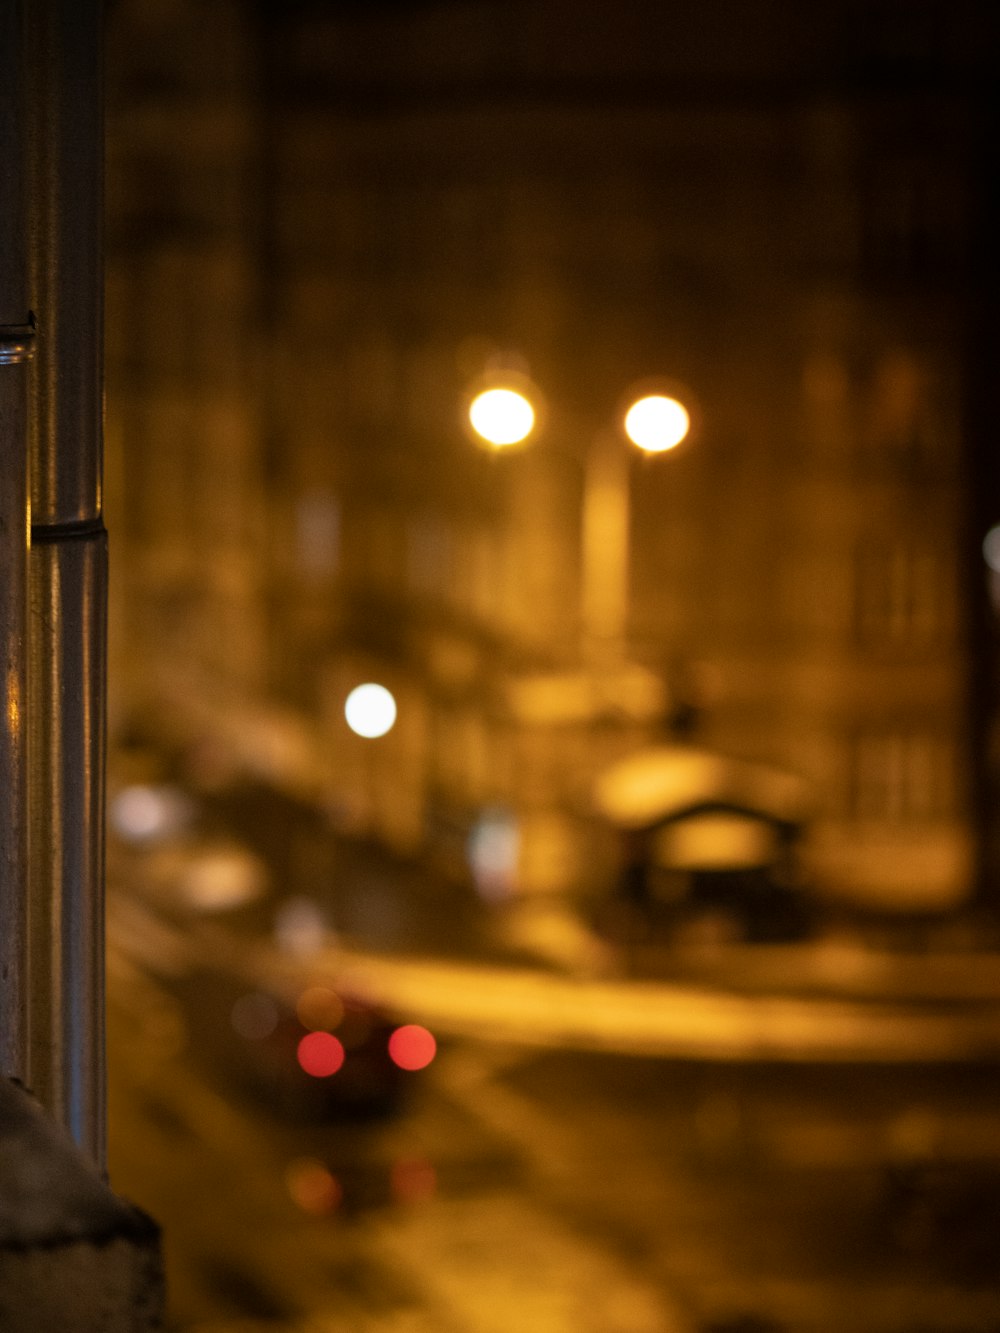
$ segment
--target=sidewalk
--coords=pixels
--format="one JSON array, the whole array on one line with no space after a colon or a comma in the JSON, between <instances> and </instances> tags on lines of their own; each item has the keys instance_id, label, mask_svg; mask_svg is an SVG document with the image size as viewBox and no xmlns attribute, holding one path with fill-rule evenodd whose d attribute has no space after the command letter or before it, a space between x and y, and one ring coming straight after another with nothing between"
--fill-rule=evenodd
<instances>
[{"instance_id":1,"label":"sidewalk","mask_svg":"<svg viewBox=\"0 0 1000 1333\"><path fill-rule=\"evenodd\" d=\"M1000 959L994 955L895 956L824 940L793 946L731 945L663 952L661 976L629 974L627 957L593 936L572 912L549 909L497 920L508 953L491 949L489 957L393 954L335 938L309 959L261 958L262 968L292 976L319 969L334 975L411 1021L423 1023L438 1036L527 1045L611 1051L672 1058L721 1061L939 1063L1000 1060ZM527 961L533 944L536 962Z\"/></svg>"}]
</instances>

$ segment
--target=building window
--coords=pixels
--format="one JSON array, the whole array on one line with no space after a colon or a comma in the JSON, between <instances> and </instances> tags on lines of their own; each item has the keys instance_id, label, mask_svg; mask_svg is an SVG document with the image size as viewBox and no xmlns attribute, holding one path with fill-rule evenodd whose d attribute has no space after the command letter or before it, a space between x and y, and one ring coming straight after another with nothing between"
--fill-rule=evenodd
<instances>
[{"instance_id":1,"label":"building window","mask_svg":"<svg viewBox=\"0 0 1000 1333\"><path fill-rule=\"evenodd\" d=\"M918 648L940 643L950 632L953 613L948 587L946 556L939 551L901 541L876 539L861 542L855 556L854 630L858 646L869 649Z\"/></svg>"},{"instance_id":2,"label":"building window","mask_svg":"<svg viewBox=\"0 0 1000 1333\"><path fill-rule=\"evenodd\" d=\"M850 743L850 810L856 819L894 822L915 822L946 817L954 811L955 799L954 751L950 740L937 734L902 729L860 733Z\"/></svg>"},{"instance_id":3,"label":"building window","mask_svg":"<svg viewBox=\"0 0 1000 1333\"><path fill-rule=\"evenodd\" d=\"M956 434L959 417L954 383L947 367L939 364L931 372L926 364L901 347L887 349L867 371L858 375L856 466L859 473L909 483L936 483L953 475L958 450Z\"/></svg>"},{"instance_id":4,"label":"building window","mask_svg":"<svg viewBox=\"0 0 1000 1333\"><path fill-rule=\"evenodd\" d=\"M921 411L922 389L920 370L913 359L903 351L893 351L879 359L867 387L862 435L865 452L871 460L897 459L913 452L915 444L921 436Z\"/></svg>"}]
</instances>

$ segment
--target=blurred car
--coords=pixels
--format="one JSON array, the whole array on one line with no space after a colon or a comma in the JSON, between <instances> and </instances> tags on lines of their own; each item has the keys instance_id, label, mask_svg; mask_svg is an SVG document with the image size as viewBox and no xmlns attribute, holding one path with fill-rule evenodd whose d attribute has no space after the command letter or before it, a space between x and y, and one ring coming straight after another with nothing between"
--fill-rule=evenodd
<instances>
[{"instance_id":1,"label":"blurred car","mask_svg":"<svg viewBox=\"0 0 1000 1333\"><path fill-rule=\"evenodd\" d=\"M397 1021L374 1000L324 979L282 994L275 988L248 990L238 995L232 1003L231 1024L237 1040L246 1083L255 1094L282 1112L315 1117L330 1115L388 1113L397 1108L436 1054L436 1041L422 1025Z\"/></svg>"}]
</instances>

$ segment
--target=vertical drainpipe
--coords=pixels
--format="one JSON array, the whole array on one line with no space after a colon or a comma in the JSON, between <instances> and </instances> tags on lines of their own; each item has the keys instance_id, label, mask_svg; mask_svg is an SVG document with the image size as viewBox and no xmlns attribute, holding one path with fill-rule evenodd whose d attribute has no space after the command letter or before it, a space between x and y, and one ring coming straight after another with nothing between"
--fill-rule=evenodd
<instances>
[{"instance_id":1,"label":"vertical drainpipe","mask_svg":"<svg viewBox=\"0 0 1000 1333\"><path fill-rule=\"evenodd\" d=\"M27 711L28 449L28 366L34 339L30 322L24 126L24 6L15 0L0 5L0 159L4 189L0 198L0 572L0 660L3 695L0 713L0 1075L28 1080L27 977L28 895L26 715Z\"/></svg>"},{"instance_id":2,"label":"vertical drainpipe","mask_svg":"<svg viewBox=\"0 0 1000 1333\"><path fill-rule=\"evenodd\" d=\"M31 533L29 572L29 808L30 812L29 1045L30 1085L40 1100L102 1170L105 1162L104 874L104 791L107 549L102 513L103 371L102 203L103 187L102 25L100 0L37 0L30 6L32 291L38 326L30 479Z\"/></svg>"}]
</instances>

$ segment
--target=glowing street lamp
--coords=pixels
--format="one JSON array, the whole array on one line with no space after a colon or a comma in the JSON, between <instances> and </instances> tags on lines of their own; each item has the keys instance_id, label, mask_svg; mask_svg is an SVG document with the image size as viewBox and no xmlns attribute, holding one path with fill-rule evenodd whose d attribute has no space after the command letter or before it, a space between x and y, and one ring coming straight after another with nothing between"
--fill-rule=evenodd
<instances>
[{"instance_id":1,"label":"glowing street lamp","mask_svg":"<svg viewBox=\"0 0 1000 1333\"><path fill-rule=\"evenodd\" d=\"M661 394L651 394L638 399L626 412L624 420L625 431L631 441L647 453L657 453L669 450L679 445L689 433L691 422L690 413L677 399Z\"/></svg>"},{"instance_id":2,"label":"glowing street lamp","mask_svg":"<svg viewBox=\"0 0 1000 1333\"><path fill-rule=\"evenodd\" d=\"M582 521L581 582L581 621L585 653L595 668L605 668L621 661L624 655L628 605L628 575L630 536L630 485L628 457L617 434L602 432L595 437L586 457ZM469 420L476 434L496 449L526 442L536 422L536 412L527 392L499 385L480 392L469 406ZM671 451L689 435L692 425L689 410L676 398L661 392L649 392L633 402L625 413L622 425L627 438L647 455Z\"/></svg>"},{"instance_id":3,"label":"glowing street lamp","mask_svg":"<svg viewBox=\"0 0 1000 1333\"><path fill-rule=\"evenodd\" d=\"M523 443L534 428L536 417L535 409L525 394L509 387L495 387L483 391L474 398L469 407L469 418L475 432L492 447L500 449Z\"/></svg>"}]
</instances>

